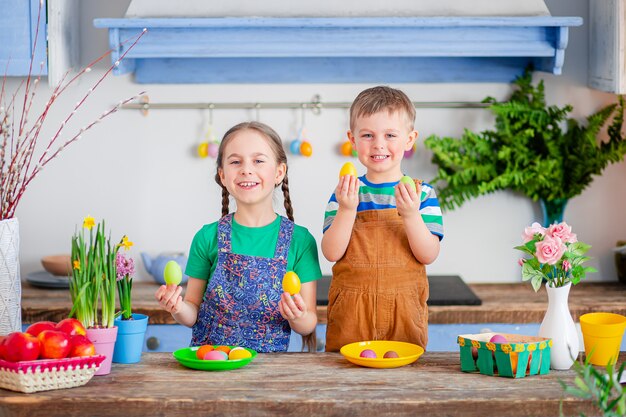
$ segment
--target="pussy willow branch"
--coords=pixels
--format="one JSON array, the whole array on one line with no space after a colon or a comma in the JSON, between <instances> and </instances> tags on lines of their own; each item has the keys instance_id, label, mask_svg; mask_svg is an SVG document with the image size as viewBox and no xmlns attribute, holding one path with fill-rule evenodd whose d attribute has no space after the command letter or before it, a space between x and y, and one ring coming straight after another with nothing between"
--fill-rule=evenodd
<instances>
[{"instance_id":1,"label":"pussy willow branch","mask_svg":"<svg viewBox=\"0 0 626 417\"><path fill-rule=\"evenodd\" d=\"M44 8L43 1L44 0L40 0L38 11L37 21L35 34L32 51L31 52L31 57L29 65L29 69L25 89L25 98L22 109L22 112L19 125L19 130L18 141L22 134L27 122L28 111L30 108L26 99L28 97L28 93L30 89L30 83L34 58L36 50L37 41L39 36L39 30L41 18L42 10Z\"/></svg>"},{"instance_id":2,"label":"pussy willow branch","mask_svg":"<svg viewBox=\"0 0 626 417\"><path fill-rule=\"evenodd\" d=\"M73 137L66 141L55 151L50 153L53 146L60 136L65 126L93 92L137 43L147 30L145 29L133 39L125 40L122 44L132 41L131 45L120 57L97 81L76 104L71 112L62 122L33 167L32 161L37 141L45 120L51 107L60 95L65 90L86 72L90 72L92 67L110 54L110 50L105 53L90 63L68 81L64 83L68 73L64 75L60 83L55 87L42 112L29 130L25 130L35 91L41 77L34 80L35 88L31 91L31 75L29 71L24 94L24 101L23 112L20 119L19 133L15 143L14 132L15 127L10 121L8 114L9 112L5 110L0 133L3 137L0 152L2 159L0 167L0 196L2 204L0 208L0 220L13 217L18 204L29 183L33 180L46 164L53 159L70 144L81 138L83 133L108 116L116 112L123 105L141 96L144 92L122 101L103 113L95 120L79 130ZM10 162L5 171L5 159L8 136L11 136L10 153ZM4 77L0 102L4 96L6 77ZM14 111L16 97L14 94L10 104Z\"/></svg>"}]
</instances>

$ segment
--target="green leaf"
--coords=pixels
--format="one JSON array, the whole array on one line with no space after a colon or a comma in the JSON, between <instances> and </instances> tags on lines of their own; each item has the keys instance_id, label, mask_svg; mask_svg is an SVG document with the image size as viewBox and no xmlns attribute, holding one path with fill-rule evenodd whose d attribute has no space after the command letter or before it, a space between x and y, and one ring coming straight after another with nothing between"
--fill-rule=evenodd
<instances>
[{"instance_id":1,"label":"green leaf","mask_svg":"<svg viewBox=\"0 0 626 417\"><path fill-rule=\"evenodd\" d=\"M540 288L543 280L542 277L542 276L537 275L533 277L531 282L532 286L536 293Z\"/></svg>"},{"instance_id":2,"label":"green leaf","mask_svg":"<svg viewBox=\"0 0 626 417\"><path fill-rule=\"evenodd\" d=\"M514 89L509 99L501 103L490 97L483 100L495 117L495 123L492 129L476 133L465 129L460 138L430 136L425 141L425 146L432 151L432 162L438 166L437 176L429 182L437 188L442 210L458 208L470 199L505 189L520 193L534 200L570 199L578 195L611 163L621 162L626 154L626 139L623 133L624 99L619 95L617 103L605 107L580 122L567 116L574 109L569 104L562 107L546 104L543 80L533 86L532 71L528 70L514 81ZM606 123L612 119L608 129L609 140L598 141L598 135Z\"/></svg>"},{"instance_id":3,"label":"green leaf","mask_svg":"<svg viewBox=\"0 0 626 417\"><path fill-rule=\"evenodd\" d=\"M574 243L569 245L568 250L568 252L572 253L572 254L580 256L587 252L591 247L591 245L586 244L582 242L576 242Z\"/></svg>"}]
</instances>

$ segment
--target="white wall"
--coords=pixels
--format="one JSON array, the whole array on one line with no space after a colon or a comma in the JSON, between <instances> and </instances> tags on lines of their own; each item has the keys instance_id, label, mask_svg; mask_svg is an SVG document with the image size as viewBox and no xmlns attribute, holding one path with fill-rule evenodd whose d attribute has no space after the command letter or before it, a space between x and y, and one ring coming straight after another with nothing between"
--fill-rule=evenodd
<instances>
[{"instance_id":1,"label":"white wall","mask_svg":"<svg viewBox=\"0 0 626 417\"><path fill-rule=\"evenodd\" d=\"M193 234L204 224L216 220L220 213L220 192L212 178L215 171L214 160L194 158L193 150L203 136L202 130L208 114L201 111L152 111L145 118L137 111L123 110L94 128L47 167L29 187L18 209L21 232L21 262L23 275L41 269L39 260L44 255L69 252L71 236L86 214L106 219L116 238L126 233L135 244L134 254L140 264L138 252L187 251ZM520 274L515 250L523 228L541 217L538 204L508 191L477 199L452 212L445 213L444 223L446 234L439 259L427 270L432 274L460 274L467 282L519 282ZM72 133L113 104L146 89L152 102L236 101L305 101L319 93L324 101L351 101L367 84L229 85L137 85L128 76L112 77L107 78L76 117ZM289 156L290 183L297 222L307 227L319 241L325 204L336 183L336 172L344 161L336 148L344 139L348 120L346 110L325 110L318 116L307 113L306 126L315 151L312 158ZM589 276L591 280L617 280L611 250L617 239L626 239L626 163L612 165L580 196L571 200L566 211L566 220L573 225L580 239L592 245L593 264L600 272ZM546 81L548 102L561 105L572 103L575 117L582 117L615 100L615 96L586 88L587 62L587 25L571 29L563 75L536 74ZM492 127L493 118L485 110L425 109L417 111L417 127L423 139L431 134L459 136L464 128L478 131ZM488 95L505 100L511 87L505 84L395 84L416 101L478 101ZM81 7L81 54L84 63L107 50L107 35L104 30L92 28L93 17L122 17L129 1L84 1ZM45 143L74 104L102 75L101 67L83 77L71 91L65 91L40 138ZM288 141L297 134L301 112L287 110L263 110L259 119L271 125ZM436 174L429 154L420 143L417 155L404 163L405 173L429 180ZM588 0L547 0L547 5L554 16L588 16ZM241 110L214 111L214 127L219 135L235 123L254 118L255 113ZM37 93L36 109L50 93L43 85ZM331 266L320 254L323 272L329 274ZM145 271L140 269L139 280L150 279ZM9 92L15 88L18 80L10 80Z\"/></svg>"}]
</instances>

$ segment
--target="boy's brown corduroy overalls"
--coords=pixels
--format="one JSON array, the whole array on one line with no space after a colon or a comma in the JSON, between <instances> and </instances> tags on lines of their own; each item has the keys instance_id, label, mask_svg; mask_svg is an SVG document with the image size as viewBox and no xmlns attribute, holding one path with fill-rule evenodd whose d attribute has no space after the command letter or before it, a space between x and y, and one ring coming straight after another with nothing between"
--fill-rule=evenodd
<instances>
[{"instance_id":1,"label":"boy's brown corduroy overalls","mask_svg":"<svg viewBox=\"0 0 626 417\"><path fill-rule=\"evenodd\" d=\"M329 299L327 317L326 351L338 351L343 345L354 342L372 340L390 340L414 343L426 348L428 337L427 329L428 319L427 301L429 294L428 282L424 265L417 261L411 251L401 217L395 209L364 211L357 214L350 241L345 254L333 267L333 275L329 291Z\"/></svg>"}]
</instances>

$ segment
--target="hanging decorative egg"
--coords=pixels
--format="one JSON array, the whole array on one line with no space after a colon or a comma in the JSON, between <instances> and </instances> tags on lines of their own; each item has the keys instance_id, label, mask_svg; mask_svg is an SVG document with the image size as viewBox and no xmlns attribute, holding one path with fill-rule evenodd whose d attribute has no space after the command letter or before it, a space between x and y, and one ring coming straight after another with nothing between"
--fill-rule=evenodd
<instances>
[{"instance_id":1,"label":"hanging decorative egg","mask_svg":"<svg viewBox=\"0 0 626 417\"><path fill-rule=\"evenodd\" d=\"M350 141L346 141L342 143L340 147L340 151L341 155L346 156L353 156L352 153L353 149L352 144Z\"/></svg>"},{"instance_id":2,"label":"hanging decorative egg","mask_svg":"<svg viewBox=\"0 0 626 417\"><path fill-rule=\"evenodd\" d=\"M295 155L300 155L301 141L298 139L294 139L290 144L290 152Z\"/></svg>"},{"instance_id":3,"label":"hanging decorative egg","mask_svg":"<svg viewBox=\"0 0 626 417\"><path fill-rule=\"evenodd\" d=\"M198 157L202 158L206 158L208 155L209 143L207 142L201 142L197 147L197 153Z\"/></svg>"},{"instance_id":4,"label":"hanging decorative egg","mask_svg":"<svg viewBox=\"0 0 626 417\"><path fill-rule=\"evenodd\" d=\"M207 150L208 156L213 157L211 158L216 158L218 154L219 148L219 142L212 142L208 144L208 148Z\"/></svg>"},{"instance_id":5,"label":"hanging decorative egg","mask_svg":"<svg viewBox=\"0 0 626 417\"><path fill-rule=\"evenodd\" d=\"M311 156L313 151L312 146L308 141L302 141L301 145L300 146L300 152L302 156L309 157Z\"/></svg>"},{"instance_id":6,"label":"hanging decorative egg","mask_svg":"<svg viewBox=\"0 0 626 417\"><path fill-rule=\"evenodd\" d=\"M404 158L409 158L413 156L413 155L416 151L416 144L414 144L410 149L404 152Z\"/></svg>"}]
</instances>

